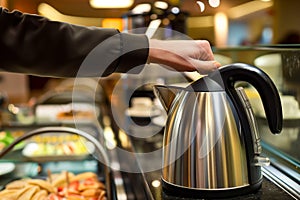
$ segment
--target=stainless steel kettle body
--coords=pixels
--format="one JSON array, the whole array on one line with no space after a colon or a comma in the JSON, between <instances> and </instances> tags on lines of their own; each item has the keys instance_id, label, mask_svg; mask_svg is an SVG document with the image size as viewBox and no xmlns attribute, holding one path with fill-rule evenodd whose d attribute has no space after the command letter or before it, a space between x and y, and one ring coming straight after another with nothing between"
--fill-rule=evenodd
<instances>
[{"instance_id":1,"label":"stainless steel kettle body","mask_svg":"<svg viewBox=\"0 0 300 200\"><path fill-rule=\"evenodd\" d=\"M162 173L163 187L173 194L204 198L211 197L227 197L244 194L260 188L262 179L260 168L264 163L268 163L267 159L260 156L261 151L259 135L257 131L255 119L249 102L243 88L235 88L235 82L240 80L251 82L258 90L264 103L270 127L273 132L280 132L282 119L280 99L277 91L267 75L255 67L243 64L234 64L224 67L219 71L197 81L186 88L155 86L155 94L161 101L168 113L168 117L164 134L163 167ZM262 86L269 90L263 93ZM255 75L255 81L251 78Z\"/></svg>"}]
</instances>

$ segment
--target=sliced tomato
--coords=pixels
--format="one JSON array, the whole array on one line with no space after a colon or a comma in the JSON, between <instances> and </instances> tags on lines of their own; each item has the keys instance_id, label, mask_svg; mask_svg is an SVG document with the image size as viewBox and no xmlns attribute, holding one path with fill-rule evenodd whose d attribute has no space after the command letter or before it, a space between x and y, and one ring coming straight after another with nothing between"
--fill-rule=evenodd
<instances>
[{"instance_id":1,"label":"sliced tomato","mask_svg":"<svg viewBox=\"0 0 300 200\"><path fill-rule=\"evenodd\" d=\"M64 187L63 186L59 186L58 188L57 186L57 192L60 192L64 190Z\"/></svg>"},{"instance_id":2,"label":"sliced tomato","mask_svg":"<svg viewBox=\"0 0 300 200\"><path fill-rule=\"evenodd\" d=\"M62 196L60 197L64 197L66 193L66 189L64 188L61 189L57 191L57 195Z\"/></svg>"},{"instance_id":3,"label":"sliced tomato","mask_svg":"<svg viewBox=\"0 0 300 200\"><path fill-rule=\"evenodd\" d=\"M68 189L69 187L69 191L70 190L78 191L79 183L80 185L79 181L74 181L70 183Z\"/></svg>"}]
</instances>

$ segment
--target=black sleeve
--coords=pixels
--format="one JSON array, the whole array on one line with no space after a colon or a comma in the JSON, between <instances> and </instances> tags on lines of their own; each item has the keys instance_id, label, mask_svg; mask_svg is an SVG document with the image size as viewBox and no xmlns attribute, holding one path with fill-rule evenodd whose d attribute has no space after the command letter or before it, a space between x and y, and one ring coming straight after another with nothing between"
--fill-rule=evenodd
<instances>
[{"instance_id":1,"label":"black sleeve","mask_svg":"<svg viewBox=\"0 0 300 200\"><path fill-rule=\"evenodd\" d=\"M51 21L46 18L39 16L30 14L26 14L16 11L11 12L0 7L0 71L15 72L42 76L63 77L74 77L78 76L82 77L91 76L106 76L114 72L127 72L135 67L140 66L146 63L148 56L148 38L144 35L138 35L122 33L115 29L109 29L79 26L66 23Z\"/></svg>"}]
</instances>

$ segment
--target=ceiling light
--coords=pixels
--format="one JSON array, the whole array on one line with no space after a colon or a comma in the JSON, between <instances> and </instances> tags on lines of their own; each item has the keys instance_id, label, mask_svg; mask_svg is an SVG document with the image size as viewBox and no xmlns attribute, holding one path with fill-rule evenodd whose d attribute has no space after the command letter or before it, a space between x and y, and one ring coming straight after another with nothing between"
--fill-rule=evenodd
<instances>
[{"instance_id":1,"label":"ceiling light","mask_svg":"<svg viewBox=\"0 0 300 200\"><path fill-rule=\"evenodd\" d=\"M159 8L164 10L168 8L168 3L167 3L163 1L156 1L154 4L155 7Z\"/></svg>"},{"instance_id":2,"label":"ceiling light","mask_svg":"<svg viewBox=\"0 0 300 200\"><path fill-rule=\"evenodd\" d=\"M173 7L171 10L172 13L175 14L179 14L180 10L178 7Z\"/></svg>"},{"instance_id":3,"label":"ceiling light","mask_svg":"<svg viewBox=\"0 0 300 200\"><path fill-rule=\"evenodd\" d=\"M199 1L197 1L197 3L199 6L201 12L203 12L205 9L205 4L203 2Z\"/></svg>"},{"instance_id":4,"label":"ceiling light","mask_svg":"<svg viewBox=\"0 0 300 200\"><path fill-rule=\"evenodd\" d=\"M135 0L90 0L89 2L92 7L95 8L127 8L133 5L134 1Z\"/></svg>"},{"instance_id":5,"label":"ceiling light","mask_svg":"<svg viewBox=\"0 0 300 200\"><path fill-rule=\"evenodd\" d=\"M226 14L221 12L219 12L215 14L214 18L214 22L215 40L215 45L218 46L224 46L227 44L228 28L228 19Z\"/></svg>"},{"instance_id":6,"label":"ceiling light","mask_svg":"<svg viewBox=\"0 0 300 200\"><path fill-rule=\"evenodd\" d=\"M208 1L210 6L215 8L219 6L220 4L220 0L210 0Z\"/></svg>"},{"instance_id":7,"label":"ceiling light","mask_svg":"<svg viewBox=\"0 0 300 200\"><path fill-rule=\"evenodd\" d=\"M138 14L147 13L151 11L151 5L147 3L142 3L144 4L139 4L132 9L132 13L134 14Z\"/></svg>"}]
</instances>

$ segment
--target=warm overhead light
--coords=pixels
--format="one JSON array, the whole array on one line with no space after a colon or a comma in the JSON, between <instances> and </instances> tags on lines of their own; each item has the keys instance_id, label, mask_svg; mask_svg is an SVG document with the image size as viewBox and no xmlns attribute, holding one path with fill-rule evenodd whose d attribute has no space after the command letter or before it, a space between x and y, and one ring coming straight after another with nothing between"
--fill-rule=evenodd
<instances>
[{"instance_id":1,"label":"warm overhead light","mask_svg":"<svg viewBox=\"0 0 300 200\"><path fill-rule=\"evenodd\" d=\"M92 7L95 8L127 8L133 5L134 1L135 0L90 0L89 2Z\"/></svg>"},{"instance_id":2,"label":"warm overhead light","mask_svg":"<svg viewBox=\"0 0 300 200\"><path fill-rule=\"evenodd\" d=\"M220 4L220 0L208 0L210 6L214 8L218 7Z\"/></svg>"},{"instance_id":3,"label":"warm overhead light","mask_svg":"<svg viewBox=\"0 0 300 200\"><path fill-rule=\"evenodd\" d=\"M164 10L168 8L168 3L167 3L163 1L157 1L155 2L154 3L155 8L156 7Z\"/></svg>"},{"instance_id":4,"label":"warm overhead light","mask_svg":"<svg viewBox=\"0 0 300 200\"><path fill-rule=\"evenodd\" d=\"M197 3L199 6L201 12L203 12L205 9L205 4L203 2L199 1L197 1Z\"/></svg>"},{"instance_id":5,"label":"warm overhead light","mask_svg":"<svg viewBox=\"0 0 300 200\"><path fill-rule=\"evenodd\" d=\"M227 44L228 28L228 18L226 14L222 12L219 12L215 14L214 18L214 22L215 40L215 45L218 46L224 46Z\"/></svg>"},{"instance_id":6,"label":"warm overhead light","mask_svg":"<svg viewBox=\"0 0 300 200\"><path fill-rule=\"evenodd\" d=\"M121 18L104 18L102 21L102 27L105 28L114 28L119 30L122 31L123 27L123 22Z\"/></svg>"},{"instance_id":7,"label":"warm overhead light","mask_svg":"<svg viewBox=\"0 0 300 200\"><path fill-rule=\"evenodd\" d=\"M171 10L172 13L175 14L179 14L180 13L180 9L177 7L173 7Z\"/></svg>"},{"instance_id":8,"label":"warm overhead light","mask_svg":"<svg viewBox=\"0 0 300 200\"><path fill-rule=\"evenodd\" d=\"M139 4L132 9L131 12L134 14L138 14L147 13L151 11L151 5L148 3L142 3L144 4Z\"/></svg>"}]
</instances>

